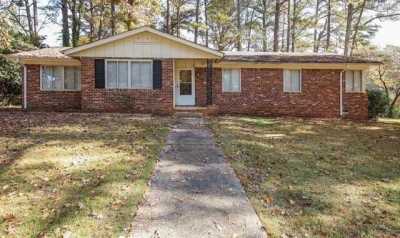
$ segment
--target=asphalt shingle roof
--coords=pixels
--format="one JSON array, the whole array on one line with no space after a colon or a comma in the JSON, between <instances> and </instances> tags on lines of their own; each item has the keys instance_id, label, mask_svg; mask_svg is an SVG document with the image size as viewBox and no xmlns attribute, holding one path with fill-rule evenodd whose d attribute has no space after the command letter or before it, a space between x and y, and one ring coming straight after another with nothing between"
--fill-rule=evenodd
<instances>
[{"instance_id":1,"label":"asphalt shingle roof","mask_svg":"<svg viewBox=\"0 0 400 238\"><path fill-rule=\"evenodd\" d=\"M239 62L270 63L357 63L378 64L382 63L378 60L358 57L346 57L342 55L335 54L305 53L270 52L248 52L242 51L238 52L230 51L225 51L221 61ZM62 52L69 47L54 47L52 48L45 48L36 50L21 52L9 55L14 58L25 58L32 59L36 58L41 59L74 59Z\"/></svg>"},{"instance_id":2,"label":"asphalt shingle roof","mask_svg":"<svg viewBox=\"0 0 400 238\"><path fill-rule=\"evenodd\" d=\"M315 53L298 53L276 52L241 52L225 51L222 61L243 62L252 62L275 63L360 63L377 64L382 63L376 59L372 59L357 57L346 57L342 55L334 54L325 54Z\"/></svg>"},{"instance_id":3,"label":"asphalt shingle roof","mask_svg":"<svg viewBox=\"0 0 400 238\"><path fill-rule=\"evenodd\" d=\"M10 55L11 57L22 58L39 58L43 59L44 58L55 59L59 58L60 59L72 59L72 57L70 57L62 53L62 51L67 49L70 47L54 47L50 48L45 48L34 50L21 52Z\"/></svg>"}]
</instances>

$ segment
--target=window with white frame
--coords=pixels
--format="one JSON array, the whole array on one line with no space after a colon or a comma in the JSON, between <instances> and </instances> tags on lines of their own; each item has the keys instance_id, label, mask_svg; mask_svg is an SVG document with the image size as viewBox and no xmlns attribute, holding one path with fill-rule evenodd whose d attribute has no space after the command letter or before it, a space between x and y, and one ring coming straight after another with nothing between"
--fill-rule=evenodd
<instances>
[{"instance_id":1,"label":"window with white frame","mask_svg":"<svg viewBox=\"0 0 400 238\"><path fill-rule=\"evenodd\" d=\"M283 88L284 92L301 92L301 70L293 70L285 69L283 73Z\"/></svg>"},{"instance_id":2,"label":"window with white frame","mask_svg":"<svg viewBox=\"0 0 400 238\"><path fill-rule=\"evenodd\" d=\"M241 90L241 70L239 69L223 69L222 72L222 91L225 92L240 92Z\"/></svg>"},{"instance_id":3,"label":"window with white frame","mask_svg":"<svg viewBox=\"0 0 400 238\"><path fill-rule=\"evenodd\" d=\"M106 88L113 89L151 89L153 85L152 78L152 61L123 60L106 60Z\"/></svg>"},{"instance_id":4,"label":"window with white frame","mask_svg":"<svg viewBox=\"0 0 400 238\"><path fill-rule=\"evenodd\" d=\"M346 92L363 92L363 72L360 70L349 70L345 72L345 86Z\"/></svg>"},{"instance_id":5,"label":"window with white frame","mask_svg":"<svg viewBox=\"0 0 400 238\"><path fill-rule=\"evenodd\" d=\"M41 66L41 89L49 91L73 91L80 90L81 79L80 78L80 67L58 66Z\"/></svg>"}]
</instances>

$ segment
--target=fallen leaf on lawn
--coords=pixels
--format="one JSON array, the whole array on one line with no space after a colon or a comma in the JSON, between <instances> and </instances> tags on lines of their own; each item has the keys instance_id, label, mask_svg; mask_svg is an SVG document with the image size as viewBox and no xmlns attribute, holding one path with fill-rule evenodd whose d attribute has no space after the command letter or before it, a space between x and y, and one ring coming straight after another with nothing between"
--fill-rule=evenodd
<instances>
[{"instance_id":1,"label":"fallen leaf on lawn","mask_svg":"<svg viewBox=\"0 0 400 238\"><path fill-rule=\"evenodd\" d=\"M265 196L264 199L265 203L268 203L266 204L271 205L273 201L273 198L269 196Z\"/></svg>"},{"instance_id":2,"label":"fallen leaf on lawn","mask_svg":"<svg viewBox=\"0 0 400 238\"><path fill-rule=\"evenodd\" d=\"M7 213L9 214L5 214L3 217L3 221L4 220L8 222L11 222L15 220L17 218L13 215L15 214Z\"/></svg>"}]
</instances>

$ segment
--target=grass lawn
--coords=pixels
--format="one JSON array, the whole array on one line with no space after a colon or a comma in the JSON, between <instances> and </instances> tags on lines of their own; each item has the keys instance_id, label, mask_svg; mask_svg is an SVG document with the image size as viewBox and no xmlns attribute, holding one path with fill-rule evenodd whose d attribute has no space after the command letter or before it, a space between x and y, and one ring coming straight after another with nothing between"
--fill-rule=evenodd
<instances>
[{"instance_id":1,"label":"grass lawn","mask_svg":"<svg viewBox=\"0 0 400 238\"><path fill-rule=\"evenodd\" d=\"M226 155L244 186L251 201L271 237L400 237L400 120L382 120L376 123L355 123L343 121L324 121L293 119L272 119L249 117L224 117L213 120L212 127Z\"/></svg>"},{"instance_id":2,"label":"grass lawn","mask_svg":"<svg viewBox=\"0 0 400 238\"><path fill-rule=\"evenodd\" d=\"M10 113L2 112L0 116L0 237L59 237L71 235L75 237L117 237L128 232L138 204L142 198L162 146L163 140L168 131L167 119L142 118L127 114L85 114L63 113Z\"/></svg>"}]
</instances>

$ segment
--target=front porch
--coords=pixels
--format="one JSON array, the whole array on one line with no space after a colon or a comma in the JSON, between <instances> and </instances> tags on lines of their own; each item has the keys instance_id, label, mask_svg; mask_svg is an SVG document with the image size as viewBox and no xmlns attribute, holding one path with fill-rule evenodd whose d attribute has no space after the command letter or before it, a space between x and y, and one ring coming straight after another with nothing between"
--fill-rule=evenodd
<instances>
[{"instance_id":1,"label":"front porch","mask_svg":"<svg viewBox=\"0 0 400 238\"><path fill-rule=\"evenodd\" d=\"M213 61L209 60L177 59L179 60L174 60L173 91L173 106L176 111L206 111L213 103Z\"/></svg>"}]
</instances>

